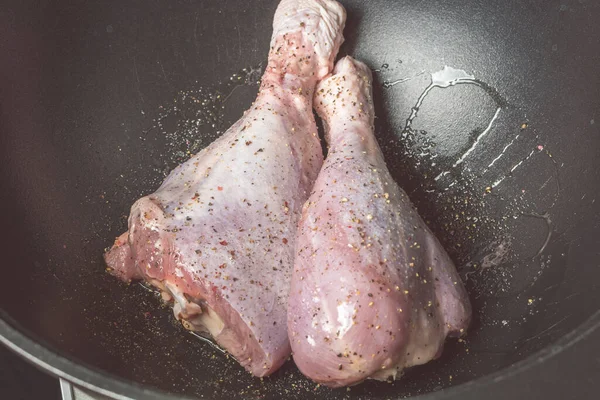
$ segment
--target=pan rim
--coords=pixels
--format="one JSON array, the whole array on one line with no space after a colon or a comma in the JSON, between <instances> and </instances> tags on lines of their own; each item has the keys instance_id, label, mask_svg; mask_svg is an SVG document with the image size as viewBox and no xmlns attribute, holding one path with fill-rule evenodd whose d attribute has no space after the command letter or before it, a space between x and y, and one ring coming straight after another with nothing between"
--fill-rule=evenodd
<instances>
[{"instance_id":1,"label":"pan rim","mask_svg":"<svg viewBox=\"0 0 600 400\"><path fill-rule=\"evenodd\" d=\"M56 377L61 378L81 387L116 400L139 400L143 399L180 400L193 400L193 398L170 394L159 389L124 380L109 373L69 358L50 348L37 342L26 334L24 329L19 329L16 322L9 323L10 318L0 309L0 342L35 366ZM472 389L499 382L542 363L555 356L587 337L600 327L600 309L584 322L554 343L547 346L524 359L495 372L477 379L438 391L412 397L419 400L430 400L463 394Z\"/></svg>"}]
</instances>

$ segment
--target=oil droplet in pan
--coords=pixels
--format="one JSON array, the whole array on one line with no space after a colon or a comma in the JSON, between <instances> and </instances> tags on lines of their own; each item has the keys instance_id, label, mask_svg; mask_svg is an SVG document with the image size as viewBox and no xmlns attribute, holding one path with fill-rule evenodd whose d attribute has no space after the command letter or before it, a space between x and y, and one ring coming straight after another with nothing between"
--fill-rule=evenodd
<instances>
[{"instance_id":1,"label":"oil droplet in pan","mask_svg":"<svg viewBox=\"0 0 600 400\"><path fill-rule=\"evenodd\" d=\"M425 98L433 88L447 88L459 84L474 84L480 86L482 82L478 80L472 75L463 70L447 66L445 66L442 70L431 73L431 83L423 92L419 97L414 107L412 107L410 116L407 119L403 131L403 135L407 134L411 127L414 120L417 116L420 108Z\"/></svg>"},{"instance_id":2,"label":"oil droplet in pan","mask_svg":"<svg viewBox=\"0 0 600 400\"><path fill-rule=\"evenodd\" d=\"M435 88L447 88L461 84L466 84L475 85L481 88L493 99L497 106L496 110L493 117L485 129L475 137L469 140L468 146L451 166L448 170L444 170L438 173L434 180L437 181L446 175L450 174L451 170L463 163L466 159L478 146L484 137L490 133L502 109L507 103L495 89L464 70L451 67L446 65L442 70L431 73L431 79L430 83L421 94L412 108L409 116L406 120L403 128L401 132L401 136L403 140L414 138L415 132L412 127L414 121L417 117L420 109L427 95ZM431 154L431 149L436 145L433 143L428 143L419 154L420 158L427 155L433 160L437 155ZM386 80L383 84L384 88L389 88L397 84L405 82L413 78L409 77L390 82ZM419 166L422 160L417 160ZM424 72L420 72L417 76L421 75ZM432 166L437 165L433 161Z\"/></svg>"},{"instance_id":3,"label":"oil droplet in pan","mask_svg":"<svg viewBox=\"0 0 600 400\"><path fill-rule=\"evenodd\" d=\"M425 72L424 70L420 72L411 77L407 77L398 79L393 81L387 81L387 80L383 82L383 87L385 88L389 88L398 84L400 84L409 81L414 78L424 74ZM375 70L378 71L380 70Z\"/></svg>"},{"instance_id":4,"label":"oil droplet in pan","mask_svg":"<svg viewBox=\"0 0 600 400\"><path fill-rule=\"evenodd\" d=\"M481 141L491 130L494 123L498 117L502 108L498 107L492 119L484 131L479 134L475 139L469 148L459 157L457 161L453 163L452 168L454 168L463 163L466 158L475 150L477 146ZM450 171L442 171L435 179L437 182L442 176L447 175Z\"/></svg>"},{"instance_id":5,"label":"oil droplet in pan","mask_svg":"<svg viewBox=\"0 0 600 400\"><path fill-rule=\"evenodd\" d=\"M413 175L411 197L436 203L446 211L432 217L432 225L436 226L447 249L461 267L461 273L471 284L478 295L488 296L499 291L505 293L509 291L514 279L513 273L520 263L526 264L531 260L520 260L507 243L519 240L518 233L513 232L503 217L507 215L520 216L537 208L525 200L524 194L509 201L505 201L491 193L494 189L521 168L544 147L538 146L539 151L531 150L538 137L534 130L525 131L528 126L522 122L527 120L517 108L509 106L506 100L491 86L464 70L446 66L441 70L431 73L429 84L421 92L404 123L400 125L400 139L404 156L402 162ZM451 160L439 154L438 144L435 140L436 135L430 135L413 127L413 122L417 117L426 97L436 88L444 89L462 85L474 85L484 90L496 105L495 112L486 125L469 137L464 147ZM458 168L477 153L478 161L486 160L481 169ZM540 257L550 239L548 232L540 232L544 237L544 243L536 254ZM393 82L384 81L384 89L409 80L405 78ZM494 249L488 248L489 243L500 243L499 247ZM507 166L503 155L509 155L508 161L515 160ZM483 147L489 141L493 142L495 146ZM490 148L500 153L489 154ZM481 277L473 276L473 272L479 272Z\"/></svg>"}]
</instances>

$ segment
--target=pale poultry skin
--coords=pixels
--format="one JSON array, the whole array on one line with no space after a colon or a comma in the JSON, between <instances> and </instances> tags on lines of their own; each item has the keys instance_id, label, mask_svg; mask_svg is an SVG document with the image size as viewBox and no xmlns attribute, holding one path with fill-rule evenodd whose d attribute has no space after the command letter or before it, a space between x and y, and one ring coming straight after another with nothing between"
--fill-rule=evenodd
<instances>
[{"instance_id":1,"label":"pale poultry skin","mask_svg":"<svg viewBox=\"0 0 600 400\"><path fill-rule=\"evenodd\" d=\"M124 280L145 280L162 291L164 299L174 303L173 311L186 328L208 333L243 366L255 376L266 376L278 369L289 356L291 351L287 333L287 305L296 239L296 229L302 206L307 198L323 162L322 150L312 110L315 84L331 72L338 49L343 40L342 33L346 15L341 4L330 0L283 0L276 11L269 59L256 100L248 111L221 137L172 171L157 191L140 199L132 206L127 231L117 239L105 256L106 263L115 275Z\"/></svg>"},{"instance_id":2,"label":"pale poultry skin","mask_svg":"<svg viewBox=\"0 0 600 400\"><path fill-rule=\"evenodd\" d=\"M406 194L394 181L387 168L373 131L374 111L371 91L372 79L370 70L359 61L346 57L337 63L333 76L318 84L315 100L316 110L324 122L329 151L309 199L305 205L299 225L296 256L288 308L288 326L294 361L305 375L317 382L334 387L356 384L368 378L384 380L402 373L404 368L425 363L439 356L447 335L462 335L467 330L471 316L471 306L465 289L450 258L417 212Z\"/></svg>"}]
</instances>

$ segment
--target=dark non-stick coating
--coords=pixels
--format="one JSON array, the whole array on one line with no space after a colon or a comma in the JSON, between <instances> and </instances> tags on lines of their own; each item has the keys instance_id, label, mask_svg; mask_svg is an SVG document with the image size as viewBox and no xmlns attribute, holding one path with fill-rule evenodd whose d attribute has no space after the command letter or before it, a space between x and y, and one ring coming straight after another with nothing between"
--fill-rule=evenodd
<instances>
[{"instance_id":1,"label":"dark non-stick coating","mask_svg":"<svg viewBox=\"0 0 600 400\"><path fill-rule=\"evenodd\" d=\"M348 389L328 390L304 379L290 361L270 379L253 379L232 360L180 328L157 298L139 285L126 286L105 273L101 254L126 227L126 215L135 199L156 189L170 168L213 140L251 104L268 50L272 17L278 1L118 1L106 2L66 1L17 2L0 12L0 197L2 212L3 288L0 292L0 317L52 350L107 374L176 394L221 398L393 398L430 392L481 378L529 357L572 332L598 310L600 277L600 174L600 51L600 3L589 0L531 1L343 1L349 15L341 54L351 54L375 69L376 131L390 170L448 249L469 289L476 316L466 341L449 341L441 359L411 370L397 383L370 382ZM436 72L448 65L450 73L474 76L449 88L434 87L418 102Z\"/></svg>"}]
</instances>

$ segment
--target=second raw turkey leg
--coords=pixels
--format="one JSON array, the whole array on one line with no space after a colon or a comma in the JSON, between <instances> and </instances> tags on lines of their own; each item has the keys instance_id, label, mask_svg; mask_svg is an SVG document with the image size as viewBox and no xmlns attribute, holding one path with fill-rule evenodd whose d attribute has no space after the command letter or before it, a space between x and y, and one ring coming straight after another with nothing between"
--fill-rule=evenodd
<instances>
[{"instance_id":1,"label":"second raw turkey leg","mask_svg":"<svg viewBox=\"0 0 600 400\"><path fill-rule=\"evenodd\" d=\"M321 82L317 88L315 106L325 125L329 152L301 218L288 312L289 334L296 364L304 374L316 381L333 387L355 384L368 378L385 379L401 374L404 368L425 363L440 355L446 335L461 335L469 325L471 310L469 300L454 265L438 241L417 213L404 191L395 183L388 170L373 132L374 110L371 95L371 73L364 64L347 57L337 63L334 75Z\"/></svg>"}]
</instances>

